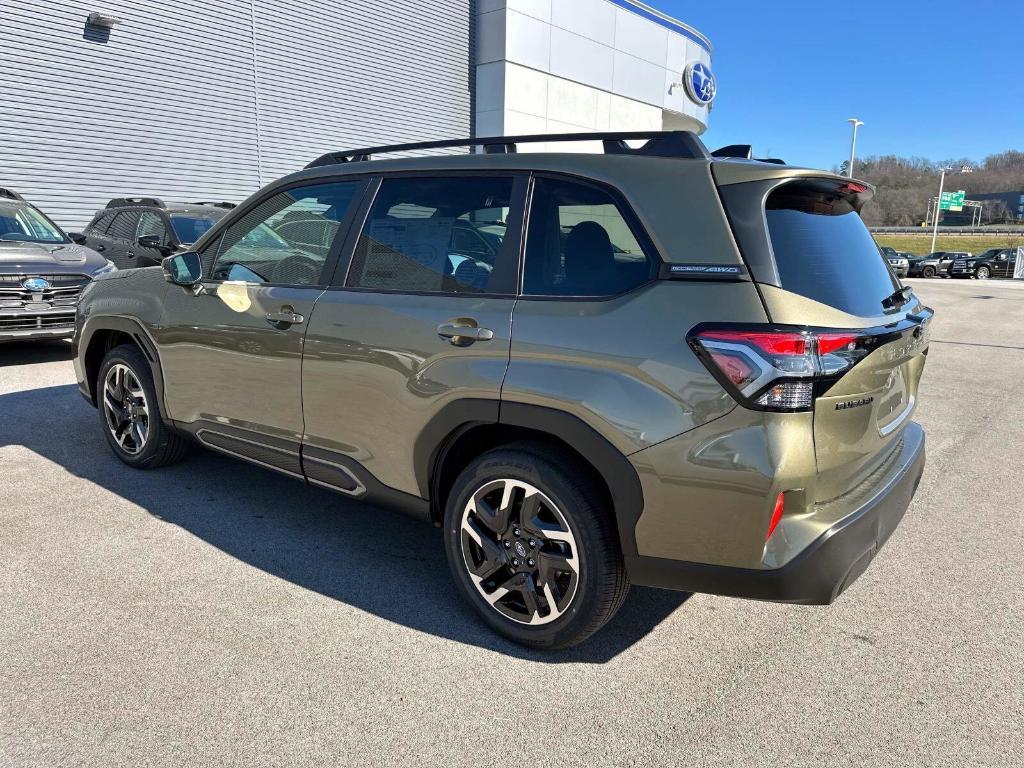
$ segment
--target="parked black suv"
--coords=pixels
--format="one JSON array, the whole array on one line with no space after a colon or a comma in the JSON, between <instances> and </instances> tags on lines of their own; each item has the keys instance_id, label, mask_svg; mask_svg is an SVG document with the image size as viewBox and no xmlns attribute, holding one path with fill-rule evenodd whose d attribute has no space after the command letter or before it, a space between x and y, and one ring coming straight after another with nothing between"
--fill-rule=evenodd
<instances>
[{"instance_id":1,"label":"parked black suv","mask_svg":"<svg viewBox=\"0 0 1024 768\"><path fill-rule=\"evenodd\" d=\"M199 202L168 206L160 199L153 197L114 198L94 218L84 230L87 245L107 257L120 269L158 265L164 257L192 245L235 205L225 202Z\"/></svg>"}]
</instances>

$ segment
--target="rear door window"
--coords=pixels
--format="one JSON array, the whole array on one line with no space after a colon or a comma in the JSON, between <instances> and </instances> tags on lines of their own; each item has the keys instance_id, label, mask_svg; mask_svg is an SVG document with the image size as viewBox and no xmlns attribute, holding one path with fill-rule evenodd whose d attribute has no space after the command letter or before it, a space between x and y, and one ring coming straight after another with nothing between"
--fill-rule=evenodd
<instances>
[{"instance_id":1,"label":"rear door window","mask_svg":"<svg viewBox=\"0 0 1024 768\"><path fill-rule=\"evenodd\" d=\"M137 228L139 217L139 211L123 211L117 213L108 231L108 235L113 238L121 240L129 241L133 240Z\"/></svg>"},{"instance_id":2,"label":"rear door window","mask_svg":"<svg viewBox=\"0 0 1024 768\"><path fill-rule=\"evenodd\" d=\"M900 287L873 239L848 197L837 191L835 182L810 180L786 184L769 195L764 207L772 248L782 288L854 315L873 316L884 313L882 302Z\"/></svg>"},{"instance_id":3,"label":"rear door window","mask_svg":"<svg viewBox=\"0 0 1024 768\"><path fill-rule=\"evenodd\" d=\"M656 273L658 260L650 247L644 248L623 207L607 189L572 180L538 177L535 182L531 205L525 259L523 290L524 295L591 297L610 296L624 293L652 279Z\"/></svg>"},{"instance_id":4,"label":"rear door window","mask_svg":"<svg viewBox=\"0 0 1024 768\"><path fill-rule=\"evenodd\" d=\"M510 176L453 175L441 178L384 178L357 244L347 279L348 287L376 290L417 293L510 294L514 292L518 255L505 241L506 222L513 204L514 177Z\"/></svg>"},{"instance_id":5,"label":"rear door window","mask_svg":"<svg viewBox=\"0 0 1024 768\"><path fill-rule=\"evenodd\" d=\"M92 234L105 234L109 228L115 216L115 213L106 213L98 217L88 228Z\"/></svg>"}]
</instances>

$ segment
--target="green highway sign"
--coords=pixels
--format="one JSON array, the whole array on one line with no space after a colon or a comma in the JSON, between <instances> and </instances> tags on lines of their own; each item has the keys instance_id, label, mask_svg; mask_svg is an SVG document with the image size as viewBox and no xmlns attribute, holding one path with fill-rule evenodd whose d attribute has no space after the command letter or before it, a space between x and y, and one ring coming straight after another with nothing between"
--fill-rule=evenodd
<instances>
[{"instance_id":1,"label":"green highway sign","mask_svg":"<svg viewBox=\"0 0 1024 768\"><path fill-rule=\"evenodd\" d=\"M953 192L943 192L940 197L939 206L941 210L948 210L956 212L962 211L965 197L965 191L961 190Z\"/></svg>"}]
</instances>

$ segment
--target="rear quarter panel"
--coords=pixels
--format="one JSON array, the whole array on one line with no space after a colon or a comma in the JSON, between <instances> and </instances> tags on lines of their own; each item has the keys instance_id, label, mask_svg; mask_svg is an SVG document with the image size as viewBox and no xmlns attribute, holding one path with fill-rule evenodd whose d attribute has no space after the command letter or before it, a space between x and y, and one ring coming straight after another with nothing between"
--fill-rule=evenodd
<instances>
[{"instance_id":1,"label":"rear quarter panel","mask_svg":"<svg viewBox=\"0 0 1024 768\"><path fill-rule=\"evenodd\" d=\"M502 401L537 405L568 412L589 424L626 456L720 417L737 407L735 402L714 379L687 344L685 335L698 322L721 321L765 322L765 314L753 284L748 282L718 283L661 280L617 298L604 301L542 300L519 299L514 314L510 364L502 390Z\"/></svg>"}]
</instances>

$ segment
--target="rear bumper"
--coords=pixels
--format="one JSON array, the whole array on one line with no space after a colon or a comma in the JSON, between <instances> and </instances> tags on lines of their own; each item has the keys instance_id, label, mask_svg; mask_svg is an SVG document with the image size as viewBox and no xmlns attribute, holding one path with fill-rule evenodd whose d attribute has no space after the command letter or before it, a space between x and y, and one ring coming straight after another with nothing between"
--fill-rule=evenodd
<instances>
[{"instance_id":1,"label":"rear bumper","mask_svg":"<svg viewBox=\"0 0 1024 768\"><path fill-rule=\"evenodd\" d=\"M919 484L925 464L925 443L923 430L912 422L904 432L905 446L898 470L893 473L889 482L868 501L835 524L783 567L775 569L751 569L687 562L644 556L627 557L626 564L631 582L639 585L779 602L807 604L830 604L862 573L899 524Z\"/></svg>"}]
</instances>

